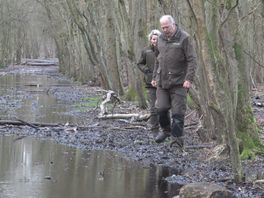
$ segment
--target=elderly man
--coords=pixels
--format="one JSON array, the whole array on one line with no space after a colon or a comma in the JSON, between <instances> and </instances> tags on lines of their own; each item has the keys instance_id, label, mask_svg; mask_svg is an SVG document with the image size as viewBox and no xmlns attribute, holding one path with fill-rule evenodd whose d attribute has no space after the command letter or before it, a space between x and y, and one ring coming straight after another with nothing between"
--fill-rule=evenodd
<instances>
[{"instance_id":1,"label":"elderly man","mask_svg":"<svg viewBox=\"0 0 264 198\"><path fill-rule=\"evenodd\" d=\"M165 15L160 18L160 25L163 33L159 36L157 46L157 59L153 75L152 85L157 87L157 98L156 105L159 117L159 123L162 130L158 135L155 140L157 143L161 143L172 134L171 140L172 139L171 145L176 142L178 146L183 147L183 138L184 120L186 108L187 91L191 88L197 66L196 59L196 54L189 34L182 30L175 22L172 16L168 15ZM172 124L171 121L170 114L172 117ZM171 109L171 115L169 112Z\"/></svg>"},{"instance_id":2,"label":"elderly man","mask_svg":"<svg viewBox=\"0 0 264 198\"><path fill-rule=\"evenodd\" d=\"M141 56L137 64L139 69L144 73L145 88L146 86L148 97L147 95L149 106L150 114L149 125L150 123L151 134L154 138L158 134L159 128L159 123L158 118L157 111L155 107L156 97L156 87L153 87L151 83L153 74L154 66L156 58L155 53L155 47L157 42L158 36L162 33L158 30L152 30L148 36L149 45L144 48L141 53Z\"/></svg>"}]
</instances>

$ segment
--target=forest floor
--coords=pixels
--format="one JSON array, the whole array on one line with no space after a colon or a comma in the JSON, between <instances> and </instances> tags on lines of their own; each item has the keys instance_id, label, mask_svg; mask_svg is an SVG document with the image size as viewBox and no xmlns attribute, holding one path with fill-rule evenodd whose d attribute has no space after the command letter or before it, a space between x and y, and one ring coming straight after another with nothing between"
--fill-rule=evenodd
<instances>
[{"instance_id":1,"label":"forest floor","mask_svg":"<svg viewBox=\"0 0 264 198\"><path fill-rule=\"evenodd\" d=\"M163 180L167 182L178 183L183 185L194 182L213 182L223 186L232 191L237 197L250 198L257 198L264 197L264 154L257 155L255 159L249 160L243 160L242 164L245 174L245 181L236 185L232 179L232 170L229 159L226 154L217 155L222 146L216 146L215 142L202 142L197 131L199 124L199 119L195 111L189 110L186 115L185 132L185 143L186 147L185 152L181 152L175 145L171 149L168 141L158 144L152 138L146 121L138 121L134 119L99 119L98 116L100 112L99 103L106 94L106 91L96 87L91 87L87 85L76 85L55 87L50 88L49 94L60 100L65 100L71 103L78 104L82 111L67 112L80 119L80 123L70 123L63 131L61 126L47 127L39 127L38 130L29 126L2 126L0 133L4 135L31 136L39 138L47 138L52 139L59 143L84 149L91 150L109 150L117 152L126 158L141 162L143 166L161 166L170 168L171 175ZM109 111L115 113L135 113L146 114L146 110L140 109L135 103L122 100L122 104L116 104L114 108L110 107ZM264 138L264 107L259 107L253 106L255 116L258 123L262 127L260 137ZM29 68L25 66L14 66L0 70L0 75L5 75L9 73L24 72ZM53 78L67 78L58 73L56 68L50 70L46 68L42 70ZM259 88L254 92L255 96L253 100L264 101L264 88ZM1 97L0 95L0 101L4 101Z\"/></svg>"}]
</instances>

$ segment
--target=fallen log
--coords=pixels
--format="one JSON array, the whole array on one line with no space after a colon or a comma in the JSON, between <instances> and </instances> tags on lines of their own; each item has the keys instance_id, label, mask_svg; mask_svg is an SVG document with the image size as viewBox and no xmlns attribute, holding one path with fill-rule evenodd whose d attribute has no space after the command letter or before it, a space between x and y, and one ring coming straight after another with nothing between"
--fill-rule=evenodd
<instances>
[{"instance_id":1,"label":"fallen log","mask_svg":"<svg viewBox=\"0 0 264 198\"><path fill-rule=\"evenodd\" d=\"M114 103L114 107L118 102L120 105L121 101L115 93L114 91L110 90L108 90L106 95L105 98L100 105L100 112L98 116L96 116L100 119L132 119L135 121L139 121L148 120L150 116L150 114L140 114L136 113L128 114L122 114L118 113L114 114L112 108L112 112L111 114L107 112L107 110L106 105L109 103Z\"/></svg>"},{"instance_id":2,"label":"fallen log","mask_svg":"<svg viewBox=\"0 0 264 198\"><path fill-rule=\"evenodd\" d=\"M132 118L134 120L139 121L148 120L150 116L150 114L142 114L144 115L140 114L107 114L103 115L99 115L98 118L103 119L128 119Z\"/></svg>"},{"instance_id":3,"label":"fallen log","mask_svg":"<svg viewBox=\"0 0 264 198\"><path fill-rule=\"evenodd\" d=\"M40 127L38 127L33 124L27 122L20 119L15 119L18 121L33 128L37 129Z\"/></svg>"},{"instance_id":4,"label":"fallen log","mask_svg":"<svg viewBox=\"0 0 264 198\"><path fill-rule=\"evenodd\" d=\"M264 184L264 179L260 179L262 180L258 180L254 181L254 184Z\"/></svg>"},{"instance_id":5,"label":"fallen log","mask_svg":"<svg viewBox=\"0 0 264 198\"><path fill-rule=\"evenodd\" d=\"M185 149L199 149L208 148L212 148L215 146L211 144L200 144L198 145L189 145L185 146Z\"/></svg>"},{"instance_id":6,"label":"fallen log","mask_svg":"<svg viewBox=\"0 0 264 198\"><path fill-rule=\"evenodd\" d=\"M254 105L258 107L264 107L264 103L258 102L253 102L253 106Z\"/></svg>"},{"instance_id":7,"label":"fallen log","mask_svg":"<svg viewBox=\"0 0 264 198\"><path fill-rule=\"evenodd\" d=\"M38 127L59 127L63 126L62 124L58 124L46 123L30 123L23 121L19 119L15 120L0 120L0 125L17 125L15 126L27 125L33 127L33 128Z\"/></svg>"},{"instance_id":8,"label":"fallen log","mask_svg":"<svg viewBox=\"0 0 264 198\"><path fill-rule=\"evenodd\" d=\"M67 131L72 130L88 130L92 128L96 128L101 127L96 123L92 125L86 126L77 126L73 124L69 124L51 123L43 123L33 122L31 123L18 119L15 120L0 120L0 125L6 125L23 126L31 126L33 128L38 129L40 127L56 127L61 128Z\"/></svg>"},{"instance_id":9,"label":"fallen log","mask_svg":"<svg viewBox=\"0 0 264 198\"><path fill-rule=\"evenodd\" d=\"M56 66L59 64L55 63L41 63L31 62L27 62L26 65L33 66Z\"/></svg>"},{"instance_id":10,"label":"fallen log","mask_svg":"<svg viewBox=\"0 0 264 198\"><path fill-rule=\"evenodd\" d=\"M53 66L58 65L58 60L54 59L56 60L51 59L53 60L49 59L51 60L47 59L26 59L22 61L21 64L22 65L38 66Z\"/></svg>"}]
</instances>

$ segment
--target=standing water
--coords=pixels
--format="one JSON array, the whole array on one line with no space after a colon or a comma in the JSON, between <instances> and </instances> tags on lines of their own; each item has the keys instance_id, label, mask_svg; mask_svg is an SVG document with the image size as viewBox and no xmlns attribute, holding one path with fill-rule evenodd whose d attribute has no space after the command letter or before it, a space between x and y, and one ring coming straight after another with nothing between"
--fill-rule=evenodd
<instances>
[{"instance_id":1,"label":"standing water","mask_svg":"<svg viewBox=\"0 0 264 198\"><path fill-rule=\"evenodd\" d=\"M12 120L16 118L21 119L28 122L39 122L50 123L54 122L59 123L64 122L74 122L74 118L66 113L71 109L74 105L66 101L60 101L53 97L49 93L50 89L62 86L70 86L70 82L66 80L58 79L51 76L57 73L57 67L47 67L43 69L42 67L27 67L30 69L23 69L19 72L0 73L0 107L1 119Z\"/></svg>"},{"instance_id":2,"label":"standing water","mask_svg":"<svg viewBox=\"0 0 264 198\"><path fill-rule=\"evenodd\" d=\"M57 144L51 141L34 139L27 137L21 139L17 139L13 136L0 136L0 198L91 198L163 198L172 197L179 190L169 185L162 179L170 174L168 169L153 167L144 167L136 162L127 160L114 153L105 151L85 151ZM72 104L68 102L58 100L50 95L49 91L52 86L71 86L70 82L66 80L57 80L47 75L47 70L44 75L40 72L44 69L33 68L34 72L28 73L28 71L16 73L0 74L0 106L1 120L11 120L18 118L29 122L54 123L64 123L68 122L77 123L74 116L66 113L74 108ZM47 67L51 73L56 72L56 67ZM0 132L6 130L4 126Z\"/></svg>"},{"instance_id":3,"label":"standing water","mask_svg":"<svg viewBox=\"0 0 264 198\"><path fill-rule=\"evenodd\" d=\"M17 140L13 137L6 137L0 136L0 159L1 163L0 170L0 197L7 198L102 198L160 198L171 197L172 190L168 191L168 187L161 182L162 177L167 170L153 167L145 168L135 162L126 160L115 154L110 152L94 151L84 151L62 145L56 144L51 141L26 138Z\"/></svg>"}]
</instances>

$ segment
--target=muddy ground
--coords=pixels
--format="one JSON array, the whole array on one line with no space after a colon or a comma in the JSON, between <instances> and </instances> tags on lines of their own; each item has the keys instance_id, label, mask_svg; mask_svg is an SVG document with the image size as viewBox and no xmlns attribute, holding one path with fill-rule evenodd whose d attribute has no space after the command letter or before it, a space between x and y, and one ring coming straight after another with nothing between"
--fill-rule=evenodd
<instances>
[{"instance_id":1,"label":"muddy ground","mask_svg":"<svg viewBox=\"0 0 264 198\"><path fill-rule=\"evenodd\" d=\"M33 136L39 138L47 138L52 139L59 143L88 150L100 149L116 151L126 158L136 160L140 162L145 166L161 166L168 167L171 175L163 180L166 182L185 184L195 182L215 182L226 187L233 192L238 197L244 197L257 198L264 197L264 183L255 183L255 180L264 180L264 154L258 156L253 160L247 160L243 161L243 166L245 173L245 182L238 184L233 183L230 163L228 159L225 155L219 156L215 159L215 150L212 148L190 148L194 145L202 145L211 146L215 144L214 142L206 143L201 141L196 131L199 123L195 112L188 111L187 115L185 131L185 144L188 148L184 154L176 147L169 148L169 141L159 144L155 143L150 134L146 121L139 121L131 119L97 119L100 109L98 106L106 92L98 87L90 87L87 85L76 85L67 86L51 87L47 93L61 100L65 100L70 104L76 104L76 110L68 113L81 119L76 123L69 123L69 126L58 125L57 127L39 127L38 129L27 126L0 125L0 133L3 135L15 135L19 137ZM146 111L139 109L135 103L122 100L121 104L116 105L113 111L115 113L146 113ZM57 72L58 67L45 67L41 73L48 74L51 78L62 79L68 79ZM256 118L262 129L262 138L264 133L264 121L263 117L264 111L264 107L258 107L254 106L254 111ZM28 66L13 66L2 70L0 75L5 75L9 73L24 72L29 72ZM264 90L258 89L259 100L264 100ZM11 104L10 108L14 108L20 104ZM4 101L1 95L0 101ZM112 108L108 109L111 113Z\"/></svg>"}]
</instances>

